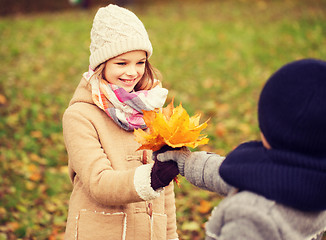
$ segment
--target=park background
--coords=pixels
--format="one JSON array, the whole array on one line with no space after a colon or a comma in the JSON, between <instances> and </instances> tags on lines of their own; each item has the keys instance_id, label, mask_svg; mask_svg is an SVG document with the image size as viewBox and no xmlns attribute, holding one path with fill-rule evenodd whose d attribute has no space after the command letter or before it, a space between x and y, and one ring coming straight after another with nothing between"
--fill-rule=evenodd
<instances>
[{"instance_id":1,"label":"park background","mask_svg":"<svg viewBox=\"0 0 326 240\"><path fill-rule=\"evenodd\" d=\"M215 152L223 156L243 141L259 139L259 130L257 124L257 102L261 88L270 74L287 62L303 58L326 58L326 0L215 0L194 0L156 1L136 0L127 2L126 7L135 12L143 22L147 29L154 48L151 63L161 71L164 86L170 90L168 102L174 97L176 105L181 102L190 115L200 113L202 121L210 119L208 126L204 131L210 139L208 144L197 149ZM67 172L67 156L63 141L61 121L63 113L83 73L88 69L89 48L90 40L89 35L93 18L99 6L104 6L111 1L93 1L87 6L69 4L68 0L48 1L0 0L0 161L0 240L10 239L62 239L64 231L71 185ZM204 225L213 207L222 199L213 193L197 189L181 178L181 187L175 187L176 197L178 229L181 240L195 240L204 238Z\"/></svg>"}]
</instances>

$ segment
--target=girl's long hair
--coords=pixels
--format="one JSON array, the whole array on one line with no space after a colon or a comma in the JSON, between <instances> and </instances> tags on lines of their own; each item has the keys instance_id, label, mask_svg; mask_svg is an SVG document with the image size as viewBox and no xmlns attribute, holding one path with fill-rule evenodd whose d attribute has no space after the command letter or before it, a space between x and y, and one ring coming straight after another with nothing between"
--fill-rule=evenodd
<instances>
[{"instance_id":1,"label":"girl's long hair","mask_svg":"<svg viewBox=\"0 0 326 240\"><path fill-rule=\"evenodd\" d=\"M160 72L149 63L148 59L146 59L145 66L145 70L143 76L139 82L136 85L134 89L136 91L143 90L147 90L151 89L160 84L160 81L155 81L156 79L158 80L158 77L161 78L161 76ZM104 73L106 62L105 62L96 67L94 71L94 73L91 78L101 79L105 80Z\"/></svg>"}]
</instances>

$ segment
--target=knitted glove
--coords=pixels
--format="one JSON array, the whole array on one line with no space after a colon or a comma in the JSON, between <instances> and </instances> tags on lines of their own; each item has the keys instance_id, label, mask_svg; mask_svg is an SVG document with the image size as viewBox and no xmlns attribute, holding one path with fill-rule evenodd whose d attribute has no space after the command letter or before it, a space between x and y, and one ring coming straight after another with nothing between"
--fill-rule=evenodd
<instances>
[{"instance_id":1,"label":"knitted glove","mask_svg":"<svg viewBox=\"0 0 326 240\"><path fill-rule=\"evenodd\" d=\"M173 149L173 148L168 149L168 150L161 153L159 152L155 153L153 153L157 155L156 157L158 160L162 162L166 162L171 160L177 163L178 168L181 175L184 176L184 172L185 160L191 155L191 151L186 147L182 147L182 148Z\"/></svg>"},{"instance_id":2,"label":"knitted glove","mask_svg":"<svg viewBox=\"0 0 326 240\"><path fill-rule=\"evenodd\" d=\"M155 162L152 169L151 174L151 187L155 190L167 186L179 173L178 167L176 163L172 161L166 161L164 162L158 161L156 157L158 153L163 152L164 152L166 148L164 146L163 148L153 153L153 159Z\"/></svg>"}]
</instances>

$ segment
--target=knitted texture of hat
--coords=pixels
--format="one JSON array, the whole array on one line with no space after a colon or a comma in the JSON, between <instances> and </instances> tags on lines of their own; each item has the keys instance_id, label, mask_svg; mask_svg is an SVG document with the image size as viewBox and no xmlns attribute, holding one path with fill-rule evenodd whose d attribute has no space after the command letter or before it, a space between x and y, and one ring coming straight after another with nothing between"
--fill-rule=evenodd
<instances>
[{"instance_id":1,"label":"knitted texture of hat","mask_svg":"<svg viewBox=\"0 0 326 240\"><path fill-rule=\"evenodd\" d=\"M151 56L153 49L146 30L143 24L135 14L124 8L112 4L99 9L94 17L93 24L91 31L90 58L90 66L93 70L100 64L109 59L130 51L137 50L143 50L147 52L147 58Z\"/></svg>"},{"instance_id":2,"label":"knitted texture of hat","mask_svg":"<svg viewBox=\"0 0 326 240\"><path fill-rule=\"evenodd\" d=\"M258 113L259 127L272 148L296 152L312 156L325 157L326 155L326 62L314 59L304 59L289 63L281 68L272 75L266 83L261 93L258 106Z\"/></svg>"}]
</instances>

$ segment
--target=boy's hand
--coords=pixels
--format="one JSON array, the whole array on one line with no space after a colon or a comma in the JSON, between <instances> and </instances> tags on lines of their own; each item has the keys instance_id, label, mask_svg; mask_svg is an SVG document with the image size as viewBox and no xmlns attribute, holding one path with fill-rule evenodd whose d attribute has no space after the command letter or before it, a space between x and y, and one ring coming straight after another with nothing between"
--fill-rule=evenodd
<instances>
[{"instance_id":1,"label":"boy's hand","mask_svg":"<svg viewBox=\"0 0 326 240\"><path fill-rule=\"evenodd\" d=\"M153 153L153 155L158 161L163 162L171 161L171 160L177 163L178 168L181 175L184 176L184 167L186 158L187 158L191 155L191 151L186 147L183 147L175 149L172 148L167 146L168 147L163 147L163 148Z\"/></svg>"}]
</instances>

